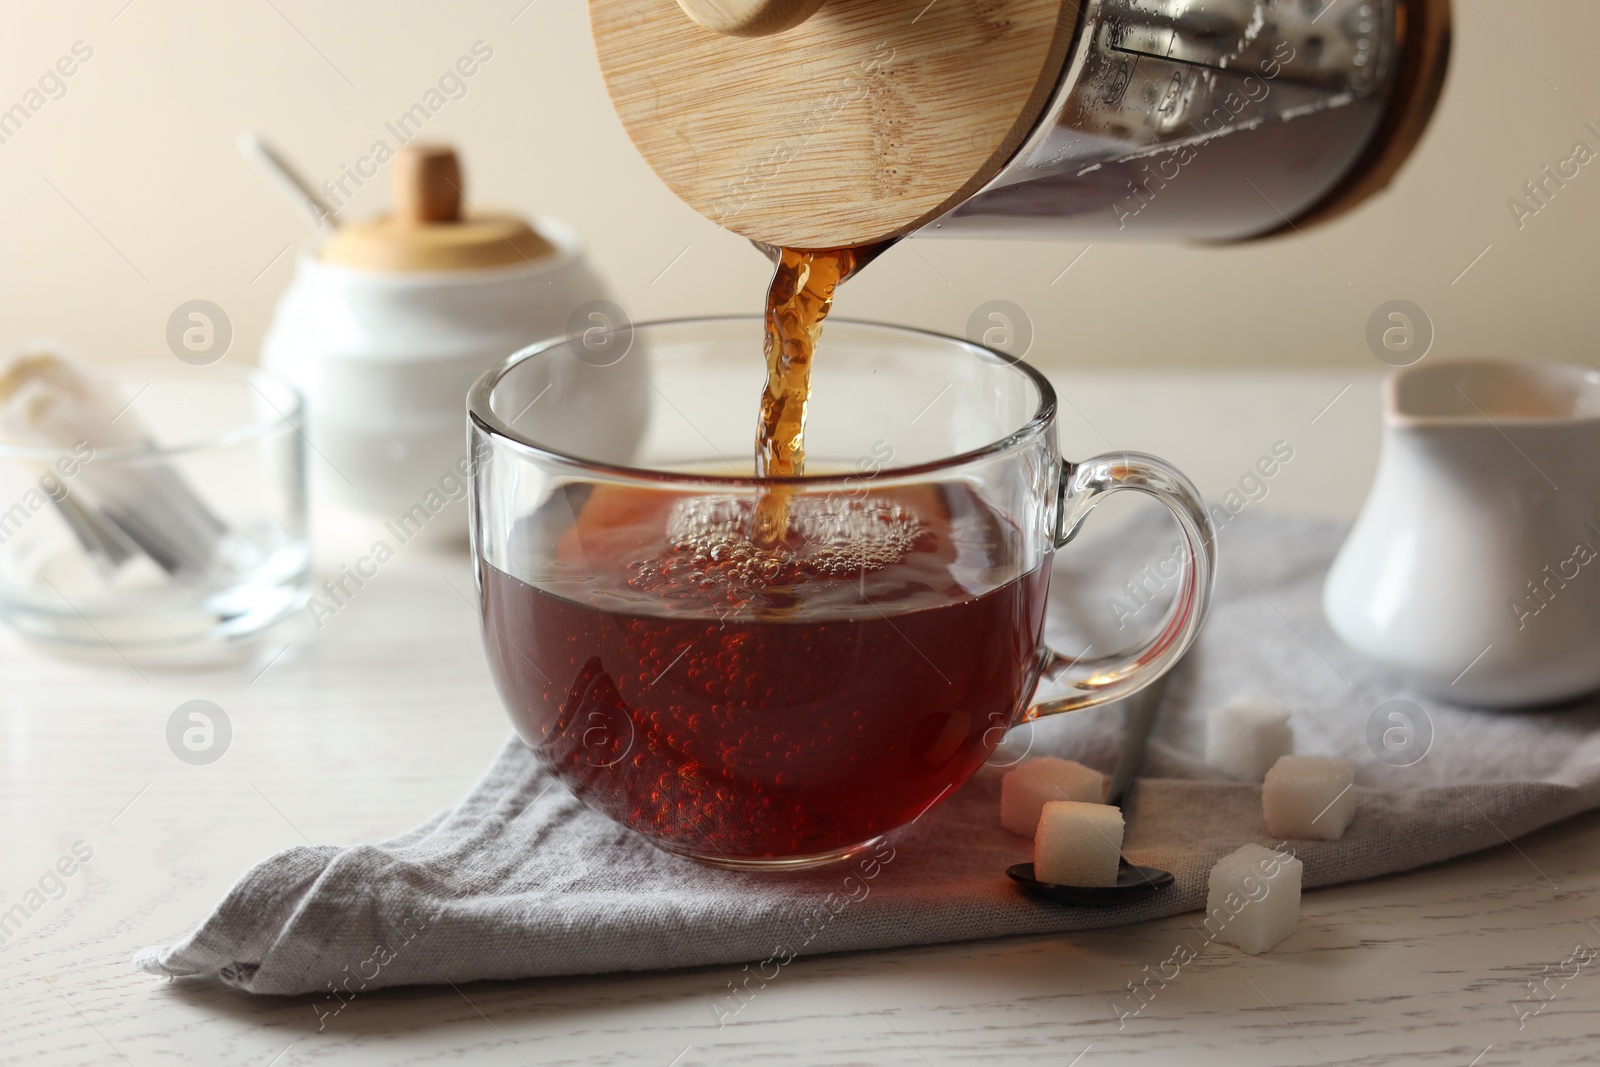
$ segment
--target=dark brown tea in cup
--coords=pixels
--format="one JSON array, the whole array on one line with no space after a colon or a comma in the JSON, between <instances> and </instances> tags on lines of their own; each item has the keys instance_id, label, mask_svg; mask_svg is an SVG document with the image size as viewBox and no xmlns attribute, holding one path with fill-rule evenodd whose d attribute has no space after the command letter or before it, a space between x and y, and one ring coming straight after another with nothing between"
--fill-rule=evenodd
<instances>
[{"instance_id":1,"label":"dark brown tea in cup","mask_svg":"<svg viewBox=\"0 0 1600 1067\"><path fill-rule=\"evenodd\" d=\"M964 488L953 485L789 498L786 534L776 546L760 546L751 534L757 501L612 486L576 487L521 522L508 558L531 560L518 576L482 565L487 647L494 677L520 732L568 787L588 804L673 849L727 862L819 855L857 845L914 818L979 768L1035 687L1048 572L1006 573L1005 563L1021 558L1018 530Z\"/></svg>"}]
</instances>

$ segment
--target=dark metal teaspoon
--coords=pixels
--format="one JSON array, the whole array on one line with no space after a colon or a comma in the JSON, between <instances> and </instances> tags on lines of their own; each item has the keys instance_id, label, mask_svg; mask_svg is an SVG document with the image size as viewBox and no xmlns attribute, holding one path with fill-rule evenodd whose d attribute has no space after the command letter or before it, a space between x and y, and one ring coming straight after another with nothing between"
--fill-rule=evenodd
<instances>
[{"instance_id":1,"label":"dark metal teaspoon","mask_svg":"<svg viewBox=\"0 0 1600 1067\"><path fill-rule=\"evenodd\" d=\"M1122 856L1115 885L1099 887L1064 886L1036 880L1032 862L1012 865L1005 873L1028 891L1043 898L1084 906L1115 906L1142 900L1173 884L1175 879L1171 873L1157 868L1136 866ZM1124 745L1113 773L1105 803L1111 806L1121 807L1143 763L1151 730L1173 673L1179 665L1175 663L1169 671L1134 697L1135 704L1129 710Z\"/></svg>"}]
</instances>

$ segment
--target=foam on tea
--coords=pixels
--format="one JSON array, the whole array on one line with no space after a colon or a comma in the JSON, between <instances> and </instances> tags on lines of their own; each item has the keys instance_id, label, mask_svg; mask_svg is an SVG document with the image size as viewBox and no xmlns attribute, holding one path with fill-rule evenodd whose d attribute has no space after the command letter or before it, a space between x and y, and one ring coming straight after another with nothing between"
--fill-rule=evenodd
<instances>
[{"instance_id":1,"label":"foam on tea","mask_svg":"<svg viewBox=\"0 0 1600 1067\"><path fill-rule=\"evenodd\" d=\"M719 572L727 579L756 587L772 584L790 584L810 578L852 578L904 561L921 533L922 524L906 506L884 498L804 497L789 504L785 540L776 545L760 545L752 534L759 508L747 498L715 497L689 497L675 504L667 521L667 533L675 558L684 559L699 574ZM654 569L642 564L641 573Z\"/></svg>"},{"instance_id":2,"label":"foam on tea","mask_svg":"<svg viewBox=\"0 0 1600 1067\"><path fill-rule=\"evenodd\" d=\"M669 615L708 614L723 619L795 620L820 613L837 618L879 618L875 604L890 612L978 595L1017 577L1010 564L1022 535L971 491L940 487L886 487L876 492L797 494L788 502L786 537L776 546L759 546L750 534L759 504L750 497L598 486L577 501L562 497L528 520L512 540L514 557L542 558L537 566L514 565L514 570L535 575L533 583L569 598L632 612ZM553 552L540 545L554 539Z\"/></svg>"}]
</instances>

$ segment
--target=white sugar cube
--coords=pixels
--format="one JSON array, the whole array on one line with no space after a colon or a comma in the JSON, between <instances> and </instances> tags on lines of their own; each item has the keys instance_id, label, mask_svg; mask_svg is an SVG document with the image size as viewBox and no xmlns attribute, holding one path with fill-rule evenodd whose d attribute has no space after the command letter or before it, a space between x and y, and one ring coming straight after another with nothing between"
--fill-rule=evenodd
<instances>
[{"instance_id":1,"label":"white sugar cube","mask_svg":"<svg viewBox=\"0 0 1600 1067\"><path fill-rule=\"evenodd\" d=\"M1044 805L1035 840L1034 872L1037 880L1053 884L1086 887L1114 886L1117 878L1125 823L1120 809L1102 804L1070 801L1052 801Z\"/></svg>"},{"instance_id":2,"label":"white sugar cube","mask_svg":"<svg viewBox=\"0 0 1600 1067\"><path fill-rule=\"evenodd\" d=\"M1209 874L1207 912L1203 925L1206 937L1235 946L1252 955L1268 951L1294 932L1298 921L1303 865L1298 858L1255 844L1248 844L1218 861Z\"/></svg>"},{"instance_id":3,"label":"white sugar cube","mask_svg":"<svg viewBox=\"0 0 1600 1067\"><path fill-rule=\"evenodd\" d=\"M1241 698L1213 710L1207 720L1205 758L1208 764L1237 780L1261 783L1266 773L1279 758L1293 751L1293 734L1288 711L1262 698Z\"/></svg>"},{"instance_id":4,"label":"white sugar cube","mask_svg":"<svg viewBox=\"0 0 1600 1067\"><path fill-rule=\"evenodd\" d=\"M1355 815L1356 797L1353 789L1354 767L1348 760L1289 755L1280 758L1266 774L1262 792L1263 810L1269 833L1275 837L1332 841L1340 838Z\"/></svg>"},{"instance_id":5,"label":"white sugar cube","mask_svg":"<svg viewBox=\"0 0 1600 1067\"><path fill-rule=\"evenodd\" d=\"M1044 805L1049 802L1066 800L1098 804L1104 797L1104 778L1099 772L1074 761L1053 757L1040 757L1023 763L1007 772L1001 781L1001 823L1008 831L1031 838L1035 835Z\"/></svg>"}]
</instances>

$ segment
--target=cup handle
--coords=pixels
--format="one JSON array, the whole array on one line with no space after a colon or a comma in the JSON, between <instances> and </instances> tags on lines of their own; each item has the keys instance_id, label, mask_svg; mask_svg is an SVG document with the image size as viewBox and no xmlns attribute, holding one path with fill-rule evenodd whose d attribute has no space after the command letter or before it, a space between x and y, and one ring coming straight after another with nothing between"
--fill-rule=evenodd
<instances>
[{"instance_id":1,"label":"cup handle","mask_svg":"<svg viewBox=\"0 0 1600 1067\"><path fill-rule=\"evenodd\" d=\"M1185 541L1178 595L1158 631L1141 646L1100 657L1068 656L1048 649L1041 677L1070 688L1067 696L1030 705L1018 722L1024 722L1120 700L1137 692L1169 670L1194 642L1208 609L1214 581L1216 559L1215 529L1195 487L1181 472L1156 457L1139 453L1106 454L1062 469L1053 541L1058 549L1075 538L1087 516L1106 494L1134 490L1164 502L1176 520Z\"/></svg>"}]
</instances>

